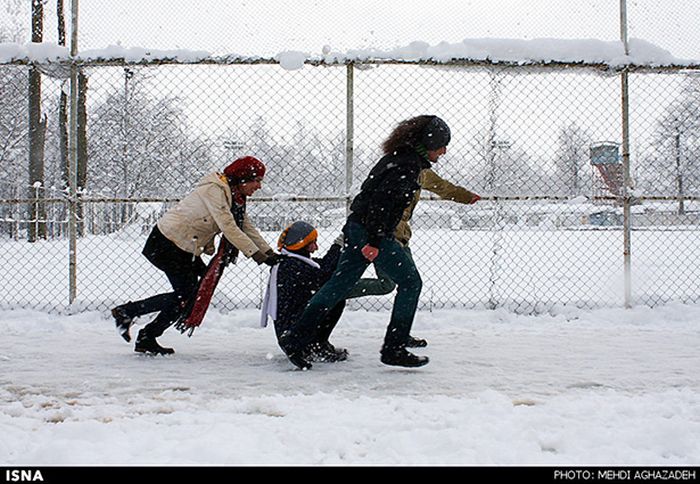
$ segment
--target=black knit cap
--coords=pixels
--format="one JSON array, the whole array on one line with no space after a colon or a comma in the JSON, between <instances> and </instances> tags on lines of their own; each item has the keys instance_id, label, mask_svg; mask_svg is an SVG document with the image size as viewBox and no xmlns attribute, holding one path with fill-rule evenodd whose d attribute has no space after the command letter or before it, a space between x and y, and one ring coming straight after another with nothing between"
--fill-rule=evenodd
<instances>
[{"instance_id":1,"label":"black knit cap","mask_svg":"<svg viewBox=\"0 0 700 484\"><path fill-rule=\"evenodd\" d=\"M420 142L429 151L437 150L448 145L451 139L451 132L449 126L441 118L434 116L432 120L426 125L421 134Z\"/></svg>"}]
</instances>

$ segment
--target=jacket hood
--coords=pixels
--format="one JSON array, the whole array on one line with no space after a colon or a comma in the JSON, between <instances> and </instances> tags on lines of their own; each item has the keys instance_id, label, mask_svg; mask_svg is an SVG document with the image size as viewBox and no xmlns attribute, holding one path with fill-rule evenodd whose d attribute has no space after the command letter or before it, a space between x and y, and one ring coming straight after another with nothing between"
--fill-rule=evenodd
<instances>
[{"instance_id":1,"label":"jacket hood","mask_svg":"<svg viewBox=\"0 0 700 484\"><path fill-rule=\"evenodd\" d=\"M209 184L214 184L228 187L228 183L224 174L214 172L216 173L211 173L205 176L198 181L196 186L198 187L203 186Z\"/></svg>"},{"instance_id":2,"label":"jacket hood","mask_svg":"<svg viewBox=\"0 0 700 484\"><path fill-rule=\"evenodd\" d=\"M228 183L226 176L221 173L214 172L207 175L201 179L197 183L196 188L200 188L213 185L218 186L223 189L227 199L230 202L232 198L232 194L231 189Z\"/></svg>"}]
</instances>

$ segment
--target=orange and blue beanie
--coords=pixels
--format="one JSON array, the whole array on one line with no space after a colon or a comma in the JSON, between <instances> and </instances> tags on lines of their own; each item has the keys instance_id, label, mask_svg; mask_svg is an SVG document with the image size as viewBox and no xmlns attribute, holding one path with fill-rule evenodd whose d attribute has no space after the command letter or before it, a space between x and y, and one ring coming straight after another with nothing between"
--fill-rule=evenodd
<instances>
[{"instance_id":1,"label":"orange and blue beanie","mask_svg":"<svg viewBox=\"0 0 700 484\"><path fill-rule=\"evenodd\" d=\"M302 221L297 221L288 227L283 231L278 239L278 247L280 250L284 248L291 251L299 250L305 247L312 242L318 239L318 235L317 230L312 226L306 222Z\"/></svg>"}]
</instances>

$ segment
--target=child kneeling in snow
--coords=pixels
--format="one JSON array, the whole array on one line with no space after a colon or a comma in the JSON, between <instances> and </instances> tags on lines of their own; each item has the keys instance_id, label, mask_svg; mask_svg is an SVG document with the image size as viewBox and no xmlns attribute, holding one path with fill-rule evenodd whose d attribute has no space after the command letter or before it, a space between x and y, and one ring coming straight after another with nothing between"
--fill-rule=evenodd
<instances>
[{"instance_id":1,"label":"child kneeling in snow","mask_svg":"<svg viewBox=\"0 0 700 484\"><path fill-rule=\"evenodd\" d=\"M294 326L310 299L331 276L335 270L343 245L342 235L336 240L323 258L312 258L311 254L318 250L317 240L318 234L314 227L304 221L297 221L284 230L278 240L278 247L284 257L281 263L272 268L263 305L261 323L263 327L267 326L268 318L273 320L278 343L284 333ZM347 359L347 350L335 348L328 340L331 333L341 316L345 306L344 299L327 313L315 330L315 335L310 338L311 342L304 351L307 361L337 362Z\"/></svg>"}]
</instances>

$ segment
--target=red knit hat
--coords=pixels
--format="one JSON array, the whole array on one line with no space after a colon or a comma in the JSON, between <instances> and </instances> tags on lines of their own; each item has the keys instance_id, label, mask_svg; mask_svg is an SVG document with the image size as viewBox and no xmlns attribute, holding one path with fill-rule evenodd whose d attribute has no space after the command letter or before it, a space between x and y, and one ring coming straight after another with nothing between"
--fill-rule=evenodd
<instances>
[{"instance_id":1,"label":"red knit hat","mask_svg":"<svg viewBox=\"0 0 700 484\"><path fill-rule=\"evenodd\" d=\"M256 158L251 156L246 156L236 160L226 167L223 172L228 179L231 185L235 185L252 181L256 179L261 179L264 177L266 169L264 164Z\"/></svg>"}]
</instances>

